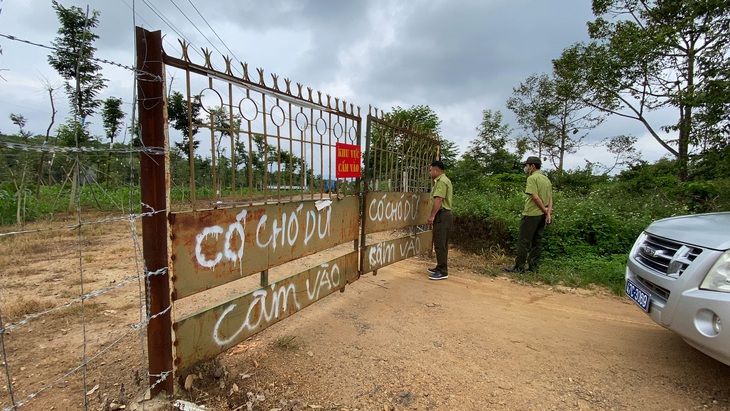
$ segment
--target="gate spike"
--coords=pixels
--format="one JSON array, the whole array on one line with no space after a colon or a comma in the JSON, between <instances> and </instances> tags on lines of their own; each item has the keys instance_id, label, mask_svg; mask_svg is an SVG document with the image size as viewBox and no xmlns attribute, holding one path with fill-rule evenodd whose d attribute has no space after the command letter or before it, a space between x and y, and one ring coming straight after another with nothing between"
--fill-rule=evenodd
<instances>
[{"instance_id":1,"label":"gate spike","mask_svg":"<svg viewBox=\"0 0 730 411\"><path fill-rule=\"evenodd\" d=\"M209 69L213 69L211 61L211 56L212 52L206 47L207 48L201 48L202 51L204 55L205 63L205 67Z\"/></svg>"},{"instance_id":2,"label":"gate spike","mask_svg":"<svg viewBox=\"0 0 730 411\"><path fill-rule=\"evenodd\" d=\"M232 60L229 56L225 55L226 56L223 56L225 64L225 73L231 76L233 76L233 74L231 70L231 64Z\"/></svg>"},{"instance_id":3,"label":"gate spike","mask_svg":"<svg viewBox=\"0 0 730 411\"><path fill-rule=\"evenodd\" d=\"M186 40L182 40L178 39L178 41L181 45L182 59L187 62L190 63L191 61L188 53L189 45Z\"/></svg>"},{"instance_id":4,"label":"gate spike","mask_svg":"<svg viewBox=\"0 0 730 411\"><path fill-rule=\"evenodd\" d=\"M242 71L243 71L242 78L245 81L250 81L248 70L248 63L242 62L241 61Z\"/></svg>"},{"instance_id":5,"label":"gate spike","mask_svg":"<svg viewBox=\"0 0 730 411\"><path fill-rule=\"evenodd\" d=\"M267 85L265 84L264 69L262 68L257 68L257 69L259 76L259 84L265 87Z\"/></svg>"},{"instance_id":6,"label":"gate spike","mask_svg":"<svg viewBox=\"0 0 730 411\"><path fill-rule=\"evenodd\" d=\"M278 75L273 73L271 74L273 81L273 88L278 91L281 91L279 90L278 81Z\"/></svg>"}]
</instances>

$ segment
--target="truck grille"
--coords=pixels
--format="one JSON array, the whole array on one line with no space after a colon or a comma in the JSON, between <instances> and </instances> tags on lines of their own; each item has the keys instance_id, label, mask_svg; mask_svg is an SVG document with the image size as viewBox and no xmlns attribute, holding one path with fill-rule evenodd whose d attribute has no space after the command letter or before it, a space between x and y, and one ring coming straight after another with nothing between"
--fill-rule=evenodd
<instances>
[{"instance_id":1,"label":"truck grille","mask_svg":"<svg viewBox=\"0 0 730 411\"><path fill-rule=\"evenodd\" d=\"M639 246L635 256L635 259L644 266L660 273L673 277L679 277L694 259L702 252L701 248L650 235L647 236L643 243Z\"/></svg>"},{"instance_id":2,"label":"truck grille","mask_svg":"<svg viewBox=\"0 0 730 411\"><path fill-rule=\"evenodd\" d=\"M649 290L650 290L653 297L659 297L665 305L670 295L670 291L641 277L637 276L636 278L638 282L645 286Z\"/></svg>"}]
</instances>

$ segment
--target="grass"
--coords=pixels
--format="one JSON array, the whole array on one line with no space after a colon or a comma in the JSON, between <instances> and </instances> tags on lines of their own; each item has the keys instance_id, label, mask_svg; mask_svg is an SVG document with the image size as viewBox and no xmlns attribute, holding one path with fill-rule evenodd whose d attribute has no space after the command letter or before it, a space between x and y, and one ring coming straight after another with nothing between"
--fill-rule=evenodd
<instances>
[{"instance_id":1,"label":"grass","mask_svg":"<svg viewBox=\"0 0 730 411\"><path fill-rule=\"evenodd\" d=\"M508 255L503 249L493 248L479 253L473 253L460 250L448 260L451 267L466 269L488 277L508 276L527 284L542 284L550 286L560 286L572 288L590 288L596 286L605 288L615 295L623 295L625 266L627 256L621 254L604 257L588 254L577 256L556 258L543 254L542 261L542 266L539 273L509 274L504 271L504 267L511 266L514 262L514 256Z\"/></svg>"},{"instance_id":2,"label":"grass","mask_svg":"<svg viewBox=\"0 0 730 411\"><path fill-rule=\"evenodd\" d=\"M95 277L87 273L85 273L83 277L83 282L81 276L76 275L67 277L65 282L69 285L67 286L76 288L81 286L82 284L86 285L99 281ZM88 293L89 291L87 288L86 292Z\"/></svg>"},{"instance_id":3,"label":"grass","mask_svg":"<svg viewBox=\"0 0 730 411\"><path fill-rule=\"evenodd\" d=\"M78 297L78 291L72 291L68 289L63 289L58 295L59 298L66 299L72 299Z\"/></svg>"},{"instance_id":4,"label":"grass","mask_svg":"<svg viewBox=\"0 0 730 411\"><path fill-rule=\"evenodd\" d=\"M284 350L295 350L299 348L300 344L295 340L297 336L285 335L286 336L281 336L276 339L273 343L274 347Z\"/></svg>"},{"instance_id":5,"label":"grass","mask_svg":"<svg viewBox=\"0 0 730 411\"><path fill-rule=\"evenodd\" d=\"M16 322L27 316L43 312L53 308L55 305L51 302L33 298L29 299L21 296L16 300L4 305L2 313L6 321L11 322Z\"/></svg>"},{"instance_id":6,"label":"grass","mask_svg":"<svg viewBox=\"0 0 730 411\"><path fill-rule=\"evenodd\" d=\"M59 318L76 317L81 317L83 313L84 317L92 317L102 312L104 307L103 304L92 302L86 301L83 305L83 307L81 303L77 303L70 305L66 311L58 311Z\"/></svg>"},{"instance_id":7,"label":"grass","mask_svg":"<svg viewBox=\"0 0 730 411\"><path fill-rule=\"evenodd\" d=\"M552 285L562 284L569 287L582 288L588 288L592 285L604 286L616 295L622 295L624 291L624 279L627 256L622 254L610 255L605 257L588 254L579 256L564 257L552 260L548 258L537 275L537 279Z\"/></svg>"},{"instance_id":8,"label":"grass","mask_svg":"<svg viewBox=\"0 0 730 411\"><path fill-rule=\"evenodd\" d=\"M4 304L2 311L3 320L7 323L14 323L23 319L24 317L45 312L56 307L53 302L36 298L27 298L21 295L17 300ZM85 316L93 316L99 313L103 310L103 304L86 301L82 309L81 303L76 303L54 313L55 318L81 317L82 311Z\"/></svg>"}]
</instances>

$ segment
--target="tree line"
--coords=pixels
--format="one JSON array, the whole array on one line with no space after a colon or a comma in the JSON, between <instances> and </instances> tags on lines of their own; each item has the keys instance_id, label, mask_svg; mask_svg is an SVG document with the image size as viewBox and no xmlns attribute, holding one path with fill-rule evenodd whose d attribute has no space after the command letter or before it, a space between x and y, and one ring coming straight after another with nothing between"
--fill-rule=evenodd
<instances>
[{"instance_id":1,"label":"tree line","mask_svg":"<svg viewBox=\"0 0 730 411\"><path fill-rule=\"evenodd\" d=\"M504 173L518 173L524 153L536 153L555 169L556 177L565 172L565 159L587 142L591 132L611 115L638 121L671 158L656 166L671 169L679 183L690 183L730 176L728 161L730 126L730 0L592 0L594 19L588 23L589 41L569 45L553 61L551 73L534 73L514 87L506 106L516 114L516 127L506 124L501 112L485 108L470 144L462 154L448 138L441 138L441 158L459 179L467 182ZM94 57L99 11L88 14L78 7L66 7L52 1L60 26L47 62L61 75L71 114L63 124L56 125L55 94L59 87L46 84L52 112L45 136L27 132L27 121L21 113L8 113L19 131L2 139L33 145L53 145L65 147L120 148L119 137L124 132L136 139L136 127L126 127L122 98L97 99L107 84ZM236 142L228 157L222 154L231 130L239 129L241 118L220 107L207 108L215 130L214 157L199 155L196 121L202 108L200 100L173 91L168 97L170 127L180 131L183 140L171 146L171 159L175 162L173 183L182 182L190 166L200 170L195 176L201 185L221 185L234 173L263 185L283 172L302 182L313 173L304 159L270 144L263 135L252 135L248 142ZM28 195L40 195L42 186L69 185L68 210L73 210L78 182L97 181L110 186L135 183L135 160L108 153L63 155L0 150L3 196L14 200L18 222ZM602 141L611 160L593 161L571 175L609 175L621 168L627 174L643 175L648 166L634 147L636 136L617 135ZM426 105L415 105L408 109L394 107L389 117L398 123L415 125L426 135L441 135L439 116ZM103 118L104 136L91 135L88 119L98 114ZM658 109L676 113L675 119L666 124L653 122L650 115ZM282 164L283 170L271 170L274 162Z\"/></svg>"},{"instance_id":2,"label":"tree line","mask_svg":"<svg viewBox=\"0 0 730 411\"><path fill-rule=\"evenodd\" d=\"M652 1L622 0L593 0L592 5L595 20L588 22L589 41L571 45L552 61L552 73L535 73L516 86L505 105L516 114L518 130L503 122L502 112L485 109L475 138L459 160L448 148L444 151L453 166L458 166L465 179L519 170L519 161L526 152L536 153L559 173L565 171L565 157L574 153L585 144L590 132L611 115L638 121L666 152L680 182L722 177L730 174L730 168L724 160L730 151L730 0L674 0ZM596 173L613 173L619 169L639 168L646 165L635 147L637 136L617 135L602 141L609 159L606 164L591 160L585 167ZM667 123L655 123L648 115L659 110L676 113L674 120Z\"/></svg>"}]
</instances>

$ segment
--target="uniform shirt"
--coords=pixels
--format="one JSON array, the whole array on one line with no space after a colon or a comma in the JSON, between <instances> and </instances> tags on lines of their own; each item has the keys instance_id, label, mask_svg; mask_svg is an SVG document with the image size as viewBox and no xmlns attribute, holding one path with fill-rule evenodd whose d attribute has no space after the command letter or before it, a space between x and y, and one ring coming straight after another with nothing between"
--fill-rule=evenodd
<instances>
[{"instance_id":1,"label":"uniform shirt","mask_svg":"<svg viewBox=\"0 0 730 411\"><path fill-rule=\"evenodd\" d=\"M527 178L527 182L525 192L527 196L523 215L528 216L539 216L544 214L532 198L532 194L537 194L542 201L545 207L547 208L552 198L552 186L550 181L540 170L536 170Z\"/></svg>"},{"instance_id":2,"label":"uniform shirt","mask_svg":"<svg viewBox=\"0 0 730 411\"><path fill-rule=\"evenodd\" d=\"M443 199L441 207L443 209L450 210L452 209L452 205L453 189L452 184L448 177L447 177L443 172L440 176L434 179L434 186L432 192L432 197L440 197Z\"/></svg>"}]
</instances>

